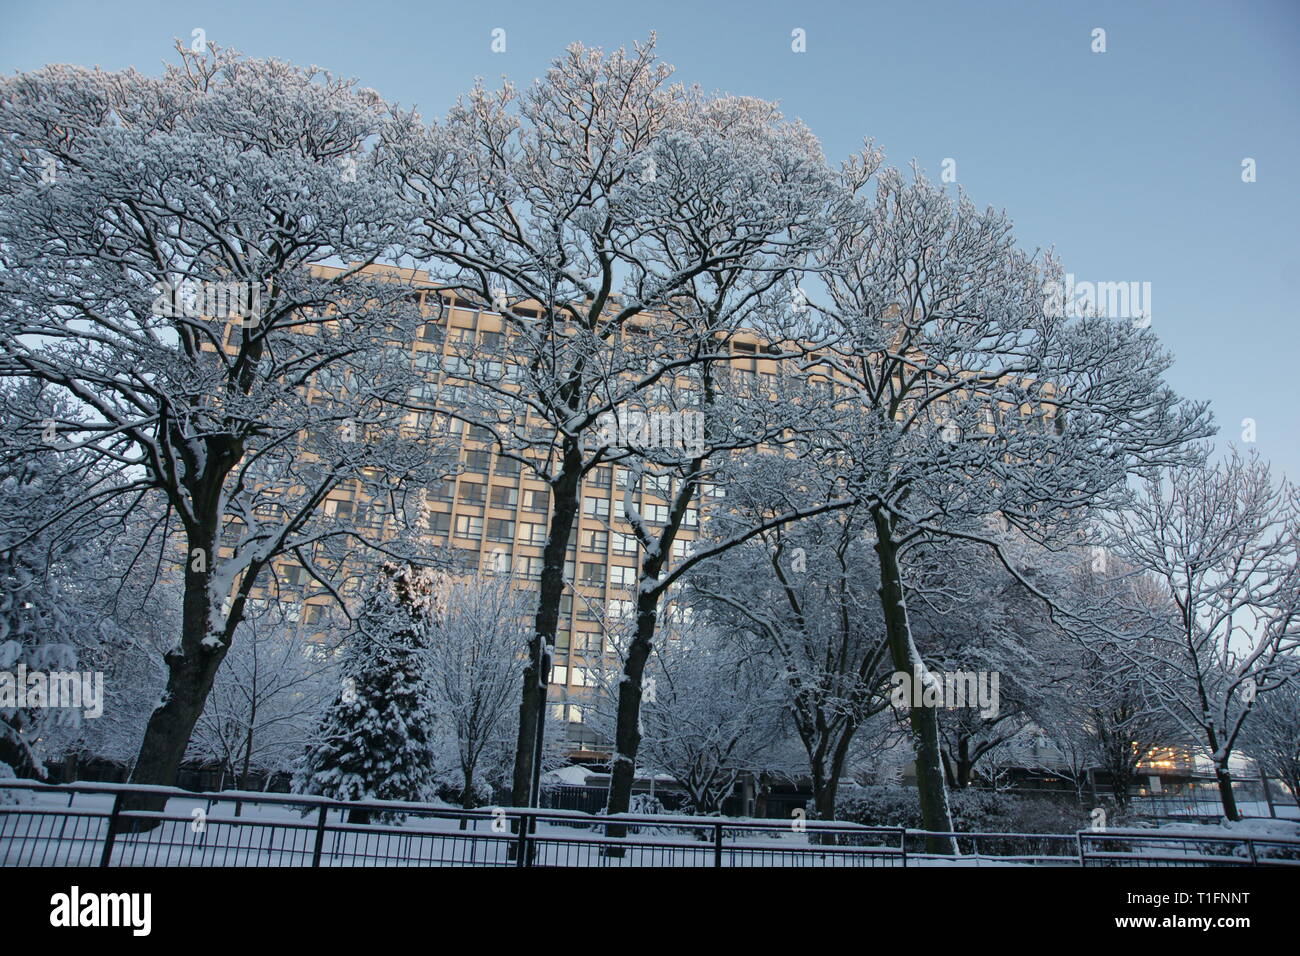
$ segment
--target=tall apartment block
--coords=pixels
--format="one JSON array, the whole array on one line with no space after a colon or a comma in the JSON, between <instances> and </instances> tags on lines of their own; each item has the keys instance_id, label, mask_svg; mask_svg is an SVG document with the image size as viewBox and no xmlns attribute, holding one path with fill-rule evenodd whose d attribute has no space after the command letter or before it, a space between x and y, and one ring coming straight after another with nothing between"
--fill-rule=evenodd
<instances>
[{"instance_id":1,"label":"tall apartment block","mask_svg":"<svg viewBox=\"0 0 1300 956\"><path fill-rule=\"evenodd\" d=\"M566 559L566 592L563 599L547 699L554 715L567 722L571 757L595 759L608 752L608 745L586 723L583 700L593 683L591 669L611 664L610 622L630 615L637 571L637 543L621 519L626 469L609 463L591 470L582 484L578 517ZM510 572L522 587L535 586L541 575L543 546L548 534L549 488L516 460L495 454L490 443L470 425L453 423L460 448L460 472L427 488L427 530L430 549L452 548L457 566L487 574ZM502 316L492 309L430 288L423 292L422 311L429 317L410 346L410 361L435 385L468 350L485 354L497 351L505 331ZM752 376L756 381L775 375L774 361L763 357L759 339L741 334L732 341L732 375ZM645 477L634 501L641 516L652 525L667 520L670 480ZM325 513L347 518L366 509L358 482L339 487L325 504ZM296 611L305 632L324 617L330 599L326 594L308 595ZM684 557L698 530L699 512L692 509L674 546L674 558ZM277 567L280 588L293 590L309 583L305 570L287 562ZM457 398L456 386L437 390L439 407ZM411 413L414 424L428 421L417 413Z\"/></svg>"}]
</instances>

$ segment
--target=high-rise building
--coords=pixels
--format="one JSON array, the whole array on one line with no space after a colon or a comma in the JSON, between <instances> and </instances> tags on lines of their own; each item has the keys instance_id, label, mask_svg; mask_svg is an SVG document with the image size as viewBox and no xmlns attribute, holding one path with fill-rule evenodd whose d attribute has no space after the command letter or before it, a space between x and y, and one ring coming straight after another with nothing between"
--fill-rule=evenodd
<instances>
[{"instance_id":1,"label":"high-rise building","mask_svg":"<svg viewBox=\"0 0 1300 956\"><path fill-rule=\"evenodd\" d=\"M578 511L565 562L565 582L547 700L553 714L566 722L573 757L594 758L608 752L608 743L587 726L586 698L594 684L593 669L613 666L612 632L632 614L638 557L637 541L621 519L628 470L614 463L592 468L581 484ZM518 460L495 453L489 436L471 424L453 421L438 424L441 439L447 426L460 454L458 472L425 488L424 527L430 553L447 548L458 569L486 574L510 573L521 587L535 586L541 577L543 549L549 532L549 487ZM452 408L466 386L444 384L468 351L485 356L499 350L506 323L490 305L471 302L430 286L421 293L422 312L429 318L410 344L410 362L427 375L437 408ZM758 338L742 334L732 337L732 373L758 381L775 376L774 361L765 357ZM662 525L667 519L673 480L645 476L633 504L650 525ZM361 484L353 480L335 489L324 504L325 514L358 521L369 509ZM306 570L286 559L277 563L275 584L282 594L311 591ZM325 592L305 595L295 609L302 628L309 631L323 619L332 598ZM699 508L689 510L673 548L673 559L685 557L698 530ZM416 428L431 428L435 412L410 412L407 423ZM511 307L515 314L528 314L527 304ZM706 483L701 494L713 493Z\"/></svg>"}]
</instances>

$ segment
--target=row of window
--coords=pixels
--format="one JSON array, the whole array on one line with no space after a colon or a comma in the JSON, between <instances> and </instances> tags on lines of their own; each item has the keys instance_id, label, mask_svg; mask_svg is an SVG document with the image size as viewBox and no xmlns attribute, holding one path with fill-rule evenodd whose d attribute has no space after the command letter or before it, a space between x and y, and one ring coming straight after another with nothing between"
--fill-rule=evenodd
<instances>
[{"instance_id":1,"label":"row of window","mask_svg":"<svg viewBox=\"0 0 1300 956\"><path fill-rule=\"evenodd\" d=\"M509 544L516 540L517 529L519 544L541 547L545 545L547 534L546 526L540 523L516 522L511 519L484 517L476 515L455 515L455 537L474 540L485 540ZM632 557L639 553L635 535L603 530L588 530L582 537L582 550L587 553L605 555L611 551L615 556ZM445 512L431 512L426 515L427 529L430 534L446 536L452 527L452 514ZM690 541L678 540L673 543L673 558L679 560L689 553ZM575 550L571 541L569 551Z\"/></svg>"}]
</instances>

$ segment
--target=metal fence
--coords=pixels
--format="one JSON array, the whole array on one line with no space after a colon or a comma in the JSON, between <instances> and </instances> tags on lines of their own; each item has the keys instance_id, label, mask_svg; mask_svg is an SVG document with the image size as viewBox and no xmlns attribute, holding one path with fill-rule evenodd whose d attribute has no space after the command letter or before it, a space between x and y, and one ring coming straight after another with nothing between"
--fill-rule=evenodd
<instances>
[{"instance_id":1,"label":"metal fence","mask_svg":"<svg viewBox=\"0 0 1300 956\"><path fill-rule=\"evenodd\" d=\"M1084 866L1203 867L1242 866L1300 866L1300 841L1266 836L1236 837L1198 834L1191 832L1109 830L1105 831L1081 831L1078 835L1080 864Z\"/></svg>"},{"instance_id":2,"label":"metal fence","mask_svg":"<svg viewBox=\"0 0 1300 956\"><path fill-rule=\"evenodd\" d=\"M430 804L350 801L259 793L197 793L168 788L86 783L54 785L12 780L0 783L0 866L626 866L808 866L897 867L952 864L1300 866L1300 840L1222 837L1130 831L1059 834L971 833L934 834L916 830L811 821L740 820L718 817L603 815L551 809L491 808L465 810ZM927 842L937 835L956 841L957 856L926 853ZM162 811L130 809L147 795L166 805Z\"/></svg>"}]
</instances>

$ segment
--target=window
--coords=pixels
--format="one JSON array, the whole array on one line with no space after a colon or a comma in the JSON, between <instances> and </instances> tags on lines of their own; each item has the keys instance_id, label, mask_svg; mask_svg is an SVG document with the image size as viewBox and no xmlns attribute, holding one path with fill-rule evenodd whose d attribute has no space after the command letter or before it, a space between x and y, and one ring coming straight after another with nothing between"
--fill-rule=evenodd
<instances>
[{"instance_id":1,"label":"window","mask_svg":"<svg viewBox=\"0 0 1300 956\"><path fill-rule=\"evenodd\" d=\"M421 327L419 337L422 342L441 344L445 337L445 331L441 326L435 323L427 323Z\"/></svg>"},{"instance_id":2,"label":"window","mask_svg":"<svg viewBox=\"0 0 1300 956\"><path fill-rule=\"evenodd\" d=\"M693 542L682 540L675 540L672 549L672 557L676 560L682 560L692 552L692 546Z\"/></svg>"},{"instance_id":3,"label":"window","mask_svg":"<svg viewBox=\"0 0 1300 956\"><path fill-rule=\"evenodd\" d=\"M457 515L455 524L457 537L477 539L481 539L483 532L483 518L479 516L467 515Z\"/></svg>"},{"instance_id":4,"label":"window","mask_svg":"<svg viewBox=\"0 0 1300 956\"><path fill-rule=\"evenodd\" d=\"M499 457L496 463L494 471L497 476L514 477L519 476L520 470L520 463L513 459L505 457Z\"/></svg>"},{"instance_id":5,"label":"window","mask_svg":"<svg viewBox=\"0 0 1300 956\"><path fill-rule=\"evenodd\" d=\"M608 519L610 512L608 499L589 497L583 497L583 514L600 518Z\"/></svg>"},{"instance_id":6,"label":"window","mask_svg":"<svg viewBox=\"0 0 1300 956\"><path fill-rule=\"evenodd\" d=\"M540 580L543 566L543 558L540 556L522 556L516 559L516 568L519 574L526 579L531 580Z\"/></svg>"},{"instance_id":7,"label":"window","mask_svg":"<svg viewBox=\"0 0 1300 956\"><path fill-rule=\"evenodd\" d=\"M617 599L609 601L609 614L611 618L618 619L631 618L634 608L633 602L629 600Z\"/></svg>"},{"instance_id":8,"label":"window","mask_svg":"<svg viewBox=\"0 0 1300 956\"><path fill-rule=\"evenodd\" d=\"M491 453L486 450L470 450L465 452L465 467L468 472L483 474L487 474L489 468Z\"/></svg>"},{"instance_id":9,"label":"window","mask_svg":"<svg viewBox=\"0 0 1300 956\"><path fill-rule=\"evenodd\" d=\"M612 468L609 466L602 466L595 469L591 474L591 485L593 488L610 489L612 482Z\"/></svg>"},{"instance_id":10,"label":"window","mask_svg":"<svg viewBox=\"0 0 1300 956\"><path fill-rule=\"evenodd\" d=\"M424 382L411 387L408 393L408 398L412 404L433 404L439 400L439 390L436 384L429 382Z\"/></svg>"},{"instance_id":11,"label":"window","mask_svg":"<svg viewBox=\"0 0 1300 956\"><path fill-rule=\"evenodd\" d=\"M504 338L503 333L496 331L485 331L480 334L481 344L485 350L494 351L499 351L503 344Z\"/></svg>"},{"instance_id":12,"label":"window","mask_svg":"<svg viewBox=\"0 0 1300 956\"><path fill-rule=\"evenodd\" d=\"M428 497L436 501L451 502L454 496L455 483L453 479L444 479L429 486L428 493Z\"/></svg>"},{"instance_id":13,"label":"window","mask_svg":"<svg viewBox=\"0 0 1300 956\"><path fill-rule=\"evenodd\" d=\"M635 586L637 575L637 569L633 567L615 566L610 568L610 581L613 586L621 588L631 588Z\"/></svg>"},{"instance_id":14,"label":"window","mask_svg":"<svg viewBox=\"0 0 1300 956\"><path fill-rule=\"evenodd\" d=\"M433 425L435 417L434 413L430 411L422 411L418 412L408 412L405 418L405 422L410 428L420 432L429 432L433 430Z\"/></svg>"},{"instance_id":15,"label":"window","mask_svg":"<svg viewBox=\"0 0 1300 956\"><path fill-rule=\"evenodd\" d=\"M446 536L450 530L451 515L447 512L429 512L427 518L428 518L429 532L432 534Z\"/></svg>"},{"instance_id":16,"label":"window","mask_svg":"<svg viewBox=\"0 0 1300 956\"><path fill-rule=\"evenodd\" d=\"M602 586L605 582L605 567L602 563L587 562L583 562L581 584L591 586Z\"/></svg>"},{"instance_id":17,"label":"window","mask_svg":"<svg viewBox=\"0 0 1300 956\"><path fill-rule=\"evenodd\" d=\"M333 516L342 519L346 519L352 517L354 510L353 502L330 499L325 502L325 514Z\"/></svg>"},{"instance_id":18,"label":"window","mask_svg":"<svg viewBox=\"0 0 1300 956\"><path fill-rule=\"evenodd\" d=\"M583 549L589 552L604 554L607 550L609 537L608 532L599 530L587 532L587 537Z\"/></svg>"},{"instance_id":19,"label":"window","mask_svg":"<svg viewBox=\"0 0 1300 956\"><path fill-rule=\"evenodd\" d=\"M299 565L285 565L279 569L279 581L283 587L302 587L309 584L310 578L305 568Z\"/></svg>"},{"instance_id":20,"label":"window","mask_svg":"<svg viewBox=\"0 0 1300 956\"><path fill-rule=\"evenodd\" d=\"M512 542L514 538L514 521L509 519L489 518L488 523L488 540L500 542Z\"/></svg>"},{"instance_id":21,"label":"window","mask_svg":"<svg viewBox=\"0 0 1300 956\"><path fill-rule=\"evenodd\" d=\"M666 500L670 497L671 491L671 476L667 475L646 475L644 481L644 489L646 493L655 495Z\"/></svg>"},{"instance_id":22,"label":"window","mask_svg":"<svg viewBox=\"0 0 1300 956\"><path fill-rule=\"evenodd\" d=\"M537 546L544 546L547 535L545 525L538 523L521 523L521 542L527 544Z\"/></svg>"},{"instance_id":23,"label":"window","mask_svg":"<svg viewBox=\"0 0 1300 956\"><path fill-rule=\"evenodd\" d=\"M441 368L441 353L434 351L417 351L415 358L415 364L416 368L429 372L438 372Z\"/></svg>"},{"instance_id":24,"label":"window","mask_svg":"<svg viewBox=\"0 0 1300 956\"><path fill-rule=\"evenodd\" d=\"M637 554L637 542L634 535L626 534L615 532L613 536L613 554L623 556L630 556Z\"/></svg>"},{"instance_id":25,"label":"window","mask_svg":"<svg viewBox=\"0 0 1300 956\"><path fill-rule=\"evenodd\" d=\"M655 504L647 504L644 510L644 516L647 521L653 523L666 524L669 518L669 508L667 505Z\"/></svg>"},{"instance_id":26,"label":"window","mask_svg":"<svg viewBox=\"0 0 1300 956\"><path fill-rule=\"evenodd\" d=\"M463 482L460 487L459 496L461 502L468 504L480 506L484 505L486 498L486 485L468 482Z\"/></svg>"},{"instance_id":27,"label":"window","mask_svg":"<svg viewBox=\"0 0 1300 956\"><path fill-rule=\"evenodd\" d=\"M697 509L691 508L687 508L684 513L683 518L683 526L693 528L698 526L699 520L699 514Z\"/></svg>"},{"instance_id":28,"label":"window","mask_svg":"<svg viewBox=\"0 0 1300 956\"><path fill-rule=\"evenodd\" d=\"M525 501L524 508L528 511L540 513L547 513L549 505L549 489L543 489L539 490L527 490L525 493Z\"/></svg>"},{"instance_id":29,"label":"window","mask_svg":"<svg viewBox=\"0 0 1300 956\"><path fill-rule=\"evenodd\" d=\"M518 503L518 489L513 487L497 486L492 488L491 497L491 501L492 507L514 509Z\"/></svg>"}]
</instances>

